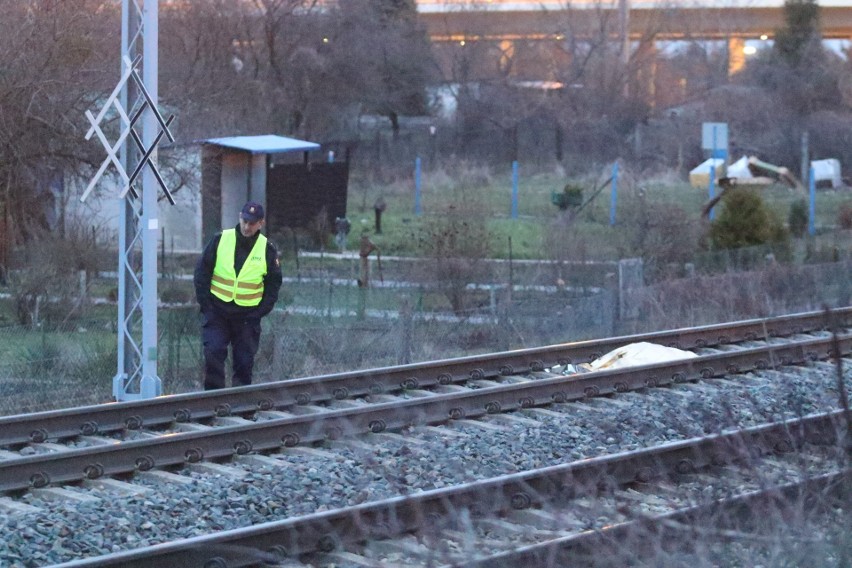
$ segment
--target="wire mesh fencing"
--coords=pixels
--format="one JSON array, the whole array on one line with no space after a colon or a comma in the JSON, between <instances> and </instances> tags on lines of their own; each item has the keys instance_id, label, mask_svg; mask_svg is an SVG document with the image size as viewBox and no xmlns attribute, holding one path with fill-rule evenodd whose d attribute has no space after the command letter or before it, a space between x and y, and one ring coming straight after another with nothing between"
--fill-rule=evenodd
<instances>
[{"instance_id":1,"label":"wire mesh fencing","mask_svg":"<svg viewBox=\"0 0 852 568\"><path fill-rule=\"evenodd\" d=\"M852 260L846 260L805 265L766 263L753 270L704 274L646 285L641 278L622 278L617 264L589 267L545 263L515 266L510 276L502 265L477 274L459 272L457 281L422 277L430 271L412 265L405 269L386 263L384 277L369 287L358 286L353 274L325 269L308 270L286 282L276 310L262 322L263 329L253 380L261 382L387 366L589 339L850 305ZM113 377L117 374L117 323L101 304L98 317L86 317L86 310L78 310L75 319L0 327L0 413L13 414L111 401ZM202 389L203 361L198 308L190 299L163 306L159 312L158 371L166 395Z\"/></svg>"},{"instance_id":2,"label":"wire mesh fencing","mask_svg":"<svg viewBox=\"0 0 852 568\"><path fill-rule=\"evenodd\" d=\"M263 331L254 371L255 383L453 357L605 335L612 329L612 320L606 316L609 300L603 295L572 299L570 305L555 297L549 303L524 295L510 305L475 307L453 313L426 309L423 298L406 293L384 294L379 305L373 306L373 290L360 289L352 293L336 293L332 306L306 306L309 298L294 296L294 303L279 308L262 321ZM105 402L112 397L112 379L117 373L117 333L114 319L97 319L56 325L8 326L0 329L0 413L13 414ZM198 309L190 303L159 310L158 371L165 395L202 389L203 360Z\"/></svg>"}]
</instances>

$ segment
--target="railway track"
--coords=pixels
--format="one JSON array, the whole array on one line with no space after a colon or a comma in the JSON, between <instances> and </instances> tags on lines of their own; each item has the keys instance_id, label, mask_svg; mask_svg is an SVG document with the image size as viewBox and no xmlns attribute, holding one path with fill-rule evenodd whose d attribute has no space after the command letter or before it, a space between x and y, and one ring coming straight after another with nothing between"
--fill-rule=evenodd
<instances>
[{"instance_id":1,"label":"railway track","mask_svg":"<svg viewBox=\"0 0 852 568\"><path fill-rule=\"evenodd\" d=\"M187 470L225 478L224 484L244 484L245 471L260 467L278 471L286 462L276 458L305 452L320 470L330 460L341 462L341 457L325 451L339 444L362 454L381 453L373 445L387 443L403 454L425 442L416 440L416 432L446 440L454 427L483 429L499 438L505 425L529 427L536 420L554 420L581 407L595 415L596 401L612 406L635 404L633 391L662 393L660 397L676 396L681 386L700 392L715 385L743 380L771 385L797 366L832 372L831 355L852 356L852 338L849 334L851 310L836 311L833 326L841 333L829 335L824 314L810 313L778 318L510 352L417 365L316 377L214 392L3 418L0 425L4 448L0 455L0 508L37 516L39 508L26 505L46 497L65 499L110 499L110 492L126 495L147 491L163 484L184 484ZM593 359L613 348L641 340L695 349L699 356L675 362L568 376L553 367ZM272 551L280 555L333 554L325 559L306 560L309 565L346 565L348 555L336 545L334 554L300 544ZM207 558L210 567L242 565L253 553L236 561L226 554ZM95 556L87 562L111 562L102 551L81 550L61 557ZM407 494L403 502L431 492L400 486L390 493ZM300 511L289 515L280 507L270 517L305 517ZM356 549L353 566L372 553ZM610 444L601 453L621 453ZM677 515L696 514L691 505ZM558 534L557 541L580 537ZM646 468L641 476L659 476ZM839 470L824 475L848 475ZM137 482L148 479L144 491ZM557 456L556 463L573 460ZM370 494L360 501L375 501Z\"/></svg>"},{"instance_id":2,"label":"railway track","mask_svg":"<svg viewBox=\"0 0 852 568\"><path fill-rule=\"evenodd\" d=\"M62 565L68 567L120 566L125 567L224 568L255 565L316 566L558 566L599 552L603 543L659 534L674 523L691 523L712 518L714 523L732 522L730 517L767 511L793 496L812 495L844 497L852 477L849 455L837 444L849 426L841 411L749 429L480 481L464 485L251 527ZM707 482L713 476L713 496L707 497ZM804 475L800 464L807 459L811 467ZM753 480L748 486L735 487L745 479ZM598 503L592 512L587 505L592 499ZM419 532L420 541L409 536Z\"/></svg>"},{"instance_id":3,"label":"railway track","mask_svg":"<svg viewBox=\"0 0 852 568\"><path fill-rule=\"evenodd\" d=\"M24 415L0 417L0 449L91 436L168 427L176 424L197 423L225 417L253 417L258 411L297 411L317 405L415 390L440 387L542 371L555 366L589 362L614 349L631 343L646 342L686 349L721 348L731 345L828 330L829 323L823 312L809 312L779 317L556 345L407 365L295 379L245 387L161 397L149 400L98 405ZM833 325L840 329L852 329L852 306L832 311Z\"/></svg>"},{"instance_id":4,"label":"railway track","mask_svg":"<svg viewBox=\"0 0 852 568\"><path fill-rule=\"evenodd\" d=\"M111 438L98 436L97 414L85 423L92 430L71 437L64 445L42 441L27 445L31 456L6 450L0 458L0 491L9 492L150 470L273 450L363 434L397 431L414 424L442 424L447 421L476 417L671 384L827 359L833 347L831 335L818 338L789 340L779 343L720 352L668 363L566 376L540 370L501 375L505 382L486 382L481 367L476 368L473 388L449 385L451 391L420 391L418 378L408 376L402 396L370 394L370 400L378 402L350 401L347 408L324 407L290 404L287 408L302 413L255 409L251 420L219 411L216 426L172 420L165 431L156 432L152 430L136 433L146 422L136 414L125 420L125 430ZM847 356L852 352L852 335L843 335L837 343L842 355ZM23 422L39 424L63 413L20 417ZM55 427L48 424L35 430L38 440L47 439L44 433ZM338 381L339 376L326 376L313 384L323 384L323 380ZM206 399L205 393L190 396L189 400ZM562 361L568 356L563 348L558 355ZM488 358L482 357L476 362L483 365ZM6 420L16 425L17 416ZM243 389L231 389L237 395ZM506 354L497 357L505 362Z\"/></svg>"}]
</instances>

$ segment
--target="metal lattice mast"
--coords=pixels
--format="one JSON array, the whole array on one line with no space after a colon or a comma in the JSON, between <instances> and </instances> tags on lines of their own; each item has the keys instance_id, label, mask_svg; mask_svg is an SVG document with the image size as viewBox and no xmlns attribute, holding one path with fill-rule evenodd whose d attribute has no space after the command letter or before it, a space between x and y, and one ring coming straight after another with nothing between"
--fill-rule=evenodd
<instances>
[{"instance_id":1,"label":"metal lattice mast","mask_svg":"<svg viewBox=\"0 0 852 568\"><path fill-rule=\"evenodd\" d=\"M130 199L119 200L119 220L117 324L118 331L117 360L117 372L113 380L113 395L116 400L125 400L128 384L138 384L141 378L142 366L138 329L141 324L141 272L137 233L141 212L137 203ZM136 0L122 0L122 19L121 68L125 59L135 61L139 55L142 29L142 14ZM124 144L121 151L121 162L126 172L136 165L138 156L131 146ZM129 103L137 99L137 89L132 81L127 81L120 94L123 108L129 108Z\"/></svg>"},{"instance_id":2,"label":"metal lattice mast","mask_svg":"<svg viewBox=\"0 0 852 568\"><path fill-rule=\"evenodd\" d=\"M113 395L118 401L149 398L163 394L157 371L157 288L158 186L173 205L173 198L157 169L157 146L164 135L174 140L168 128L175 116L164 121L158 110L158 0L146 0L140 10L138 0L122 0L122 77L96 118L87 110L86 115L92 125L85 138L97 134L108 155L80 199L85 200L110 164L114 166L124 184L120 193L118 285L118 353L117 373L113 380ZM115 145L109 142L100 126L108 112L114 110L121 121L121 132ZM137 69L141 59L143 74L141 79ZM140 38L142 42L142 58L138 55ZM142 137L136 132L141 119ZM141 178L141 193L137 187Z\"/></svg>"},{"instance_id":3,"label":"metal lattice mast","mask_svg":"<svg viewBox=\"0 0 852 568\"><path fill-rule=\"evenodd\" d=\"M154 174L157 165L158 121L158 8L159 0L144 0L143 23L144 48L143 55L143 82L148 91L149 105L143 114L143 146L151 151L150 163L152 167L144 169L143 175L142 216L143 279L142 294L142 309L143 319L142 332L143 358L140 394L145 398L162 394L161 382L157 372L157 240L159 232L157 193L157 180Z\"/></svg>"}]
</instances>

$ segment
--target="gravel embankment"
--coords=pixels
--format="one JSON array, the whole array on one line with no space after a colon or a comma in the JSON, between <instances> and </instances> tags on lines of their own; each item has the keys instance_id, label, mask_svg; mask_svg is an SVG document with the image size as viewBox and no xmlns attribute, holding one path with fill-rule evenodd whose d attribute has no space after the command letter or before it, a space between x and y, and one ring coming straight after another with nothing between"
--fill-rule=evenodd
<instances>
[{"instance_id":1,"label":"gravel embankment","mask_svg":"<svg viewBox=\"0 0 852 568\"><path fill-rule=\"evenodd\" d=\"M382 435L378 445L334 443L319 451L285 451L277 456L282 467L255 468L242 479L183 471L195 479L190 485L160 484L147 479L136 482L153 489L142 496L107 497L96 503L86 504L42 500L35 494L27 494L20 501L40 508L42 512L0 516L0 566L36 567L240 527L410 493L637 448L839 408L836 370L831 364L817 363L808 368L793 368L619 395L612 399L599 399L513 413L522 420L510 421L497 416L486 419L495 429L464 422L448 427L415 429L400 436ZM848 359L845 363L847 389L851 384Z\"/></svg>"}]
</instances>

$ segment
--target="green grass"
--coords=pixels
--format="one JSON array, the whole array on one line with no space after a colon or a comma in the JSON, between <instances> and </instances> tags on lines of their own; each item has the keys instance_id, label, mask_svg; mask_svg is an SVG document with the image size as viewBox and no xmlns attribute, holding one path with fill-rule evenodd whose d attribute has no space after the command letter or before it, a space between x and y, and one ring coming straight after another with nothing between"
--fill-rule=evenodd
<instances>
[{"instance_id":1,"label":"green grass","mask_svg":"<svg viewBox=\"0 0 852 568\"><path fill-rule=\"evenodd\" d=\"M372 240L381 247L382 256L424 254L416 239L431 226L445 219L450 206L483 223L489 236L487 256L492 258L535 259L568 258L572 259L613 260L638 254L633 243L642 199L645 207L667 208L699 227L706 223L699 214L708 196L705 188L693 188L684 182L634 179L627 173L619 181L615 226L609 225L611 188L604 175L597 179L571 179L548 172L536 174L521 171L519 182L519 218L511 218L511 172L499 172L473 167L455 172L423 172L422 215L414 216L414 186L411 180L380 186L353 179L350 190L349 209L353 226L346 248L356 251L362 228L370 230ZM831 251L852 249L852 234L833 230L841 205L852 203L851 191L819 191L817 195L816 223L820 234L793 244L798 258L820 256L830 258ZM315 283L288 283L283 290L281 305L313 306L319 310L342 309L362 305L362 292L355 287L319 285ZM282 267L285 277L317 276L316 271L355 282L359 271L357 259L299 257L297 264L292 256L284 260ZM585 208L571 220L551 202L551 192L560 191L569 182L584 189ZM808 196L777 184L761 191L768 205L784 222L793 203ZM160 298L167 302L195 302L192 281L164 278L159 285ZM442 292L413 289L407 292L416 306L426 310L447 310L450 304ZM395 309L399 305L400 292L373 288L363 300L365 309ZM166 259L174 274L191 274L196 259L192 254ZM373 203L380 195L387 203L380 234L373 234ZM115 280L96 280L89 285L92 296L105 296L115 293ZM115 306L89 306L85 315L94 319L115 317ZM406 278L404 266L385 264L385 278ZM15 324L14 309L0 302L0 323ZM8 350L21 349L21 337L10 340ZM331 238L326 251L336 252ZM281 243L277 243L284 253L291 252ZM374 263L373 279L380 279Z\"/></svg>"},{"instance_id":2,"label":"green grass","mask_svg":"<svg viewBox=\"0 0 852 568\"><path fill-rule=\"evenodd\" d=\"M363 228L368 230L384 256L423 254L416 240L456 212L487 230L488 240L484 255L492 258L606 260L636 256L643 209L679 216L698 231L708 223L699 216L707 197L707 191L678 181L632 179L629 173L619 180L616 225L610 226L610 185L604 184L600 192L571 220L551 202L551 192L560 191L568 181L584 187L584 202L607 176L597 180L571 179L551 173L531 174L522 169L519 182L519 218L511 218L511 173L472 167L454 172L424 172L422 192L422 215L414 215L414 188L412 180L380 186L353 179L348 207L353 226L347 249L355 251ZM68 396L91 392L98 400L110 398L110 379L115 372L116 305L86 305L82 311L68 314L69 307L59 304L41 305L42 328L18 326L13 300L0 300L0 327L0 364L0 376L9 389L12 382L26 379L45 387L45 393L32 392L30 405L37 409L56 383L78 381L86 387L68 387ZM298 266L292 254L292 243L277 243L284 255L283 270L286 277L312 277L312 282L285 283L278 306L314 307L321 318L292 313L282 318L281 336L308 344L317 335L328 344L325 349L305 357L304 367L292 362L293 372L299 374L328 369L326 361L341 357L336 326L350 324L358 335L371 324L351 314L327 323L323 317L331 311L398 310L405 295L414 311L451 311L448 295L441 290L420 288L394 289L375 287L365 291L353 286L329 286L330 277L356 281L359 269L358 259L299 257ZM182 309L160 310L160 374L171 393L198 388L200 352L199 328L192 281L162 277L158 289L162 301L188 304ZM836 231L839 210L852 202L852 191L818 191L816 214L817 236L792 241L796 261L831 261L838 252L847 257L852 247L852 231ZM460 354L473 348L494 349L493 344L478 337L487 331L450 324L428 323L425 337L415 341L421 357L446 357L444 336L462 330L450 341ZM517 284L563 280L574 286L600 286L609 268L576 268L557 272L515 265L512 279ZM808 197L780 185L761 190L767 204L785 223L792 203ZM191 275L197 255L168 257L166 275ZM418 275L408 272L410 263L388 261L384 268L385 280L417 281ZM491 299L486 291L466 292L462 309L488 310ZM383 234L373 234L373 202L381 195L388 205L382 219ZM509 272L500 267L487 276L461 275L460 280L508 283ZM114 279L90 282L91 296L108 296L116 287ZM535 307L543 297L517 292L515 302ZM399 340L392 322L387 330L374 332L376 341ZM695 262L704 254L691 243L683 243L691 256L677 262ZM278 356L284 363L296 356L288 345ZM393 356L393 347L386 348L381 357ZM337 252L330 237L326 251ZM425 269L438 271L434 259ZM373 280L380 279L374 262ZM353 365L369 364L359 359ZM272 333L264 340L272 343Z\"/></svg>"},{"instance_id":3,"label":"green grass","mask_svg":"<svg viewBox=\"0 0 852 568\"><path fill-rule=\"evenodd\" d=\"M492 240L490 250L493 257L508 258L510 239L513 258L526 259L547 257L544 245L547 233L559 226L564 214L551 201L551 191L561 191L569 179L552 174L526 175L522 171L519 180L519 217L511 219L511 178L509 172L499 175L487 171L469 175L454 183L442 172L422 174L421 215L414 215L414 183L410 181L382 186L353 182L350 192L349 214L353 227L348 239L348 250L356 250L362 229L366 229L385 255L418 255L414 238L422 228L445 216L451 205L457 210L474 211L484 219ZM626 175L619 179L615 226L610 226L611 185L601 180L570 180L584 188L584 201L591 200L571 225L573 239L583 244L590 258L616 259L628 251L631 227L637 220L637 210L641 192L647 206L676 207L693 223L702 223L701 209L709 197L707 189L690 187L689 183L631 179ZM852 191L819 191L816 198L816 225L818 233L837 225L837 212L843 204L852 204ZM760 191L766 202L785 224L792 202L809 199L807 194L779 185L774 185ZM387 208L382 217L382 235L373 235L374 219L372 204L380 195L385 199ZM602 190L592 199L593 191L602 186Z\"/></svg>"}]
</instances>

